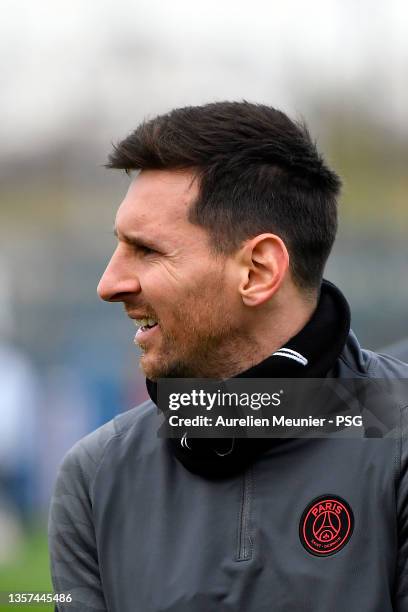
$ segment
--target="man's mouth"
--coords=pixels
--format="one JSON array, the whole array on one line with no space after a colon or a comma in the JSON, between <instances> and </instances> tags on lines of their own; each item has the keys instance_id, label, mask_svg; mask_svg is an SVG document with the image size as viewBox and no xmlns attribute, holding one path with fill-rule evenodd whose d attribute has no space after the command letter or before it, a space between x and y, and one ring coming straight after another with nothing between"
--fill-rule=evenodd
<instances>
[{"instance_id":1,"label":"man's mouth","mask_svg":"<svg viewBox=\"0 0 408 612\"><path fill-rule=\"evenodd\" d=\"M157 320L149 317L149 318L134 319L134 322L137 328L138 328L134 339L135 343L142 345L144 345L147 340L156 333L156 331L159 327Z\"/></svg>"},{"instance_id":2,"label":"man's mouth","mask_svg":"<svg viewBox=\"0 0 408 612\"><path fill-rule=\"evenodd\" d=\"M134 319L134 321L135 325L143 331L145 331L154 327L159 324L158 323L154 318L143 318L139 319Z\"/></svg>"}]
</instances>

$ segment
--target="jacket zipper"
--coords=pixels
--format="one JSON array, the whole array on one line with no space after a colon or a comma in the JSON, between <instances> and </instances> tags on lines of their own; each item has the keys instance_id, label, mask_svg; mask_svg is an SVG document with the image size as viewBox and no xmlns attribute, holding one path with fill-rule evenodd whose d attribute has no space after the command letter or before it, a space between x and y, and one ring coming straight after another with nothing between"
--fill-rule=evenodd
<instances>
[{"instance_id":1,"label":"jacket zipper","mask_svg":"<svg viewBox=\"0 0 408 612\"><path fill-rule=\"evenodd\" d=\"M245 561L251 559L252 557L253 542L250 534L251 512L251 508L253 492L253 479L252 470L248 469L244 474L243 479L242 499L239 517L238 534L237 561Z\"/></svg>"}]
</instances>

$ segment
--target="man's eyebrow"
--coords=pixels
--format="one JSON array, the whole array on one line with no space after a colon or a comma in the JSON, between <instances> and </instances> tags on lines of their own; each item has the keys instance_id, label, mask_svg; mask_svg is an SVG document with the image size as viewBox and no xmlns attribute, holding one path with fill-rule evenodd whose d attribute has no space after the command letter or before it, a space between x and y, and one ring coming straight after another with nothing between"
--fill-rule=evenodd
<instances>
[{"instance_id":1,"label":"man's eyebrow","mask_svg":"<svg viewBox=\"0 0 408 612\"><path fill-rule=\"evenodd\" d=\"M131 245L141 247L146 247L154 249L158 249L158 245L153 241L140 236L121 234L120 237L115 225L113 228L113 233L116 238L125 242Z\"/></svg>"}]
</instances>

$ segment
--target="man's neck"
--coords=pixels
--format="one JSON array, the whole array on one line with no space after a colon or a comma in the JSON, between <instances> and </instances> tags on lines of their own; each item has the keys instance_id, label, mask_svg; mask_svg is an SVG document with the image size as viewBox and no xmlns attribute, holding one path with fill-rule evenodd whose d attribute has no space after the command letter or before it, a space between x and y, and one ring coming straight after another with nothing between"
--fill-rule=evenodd
<instances>
[{"instance_id":1,"label":"man's neck","mask_svg":"<svg viewBox=\"0 0 408 612\"><path fill-rule=\"evenodd\" d=\"M310 302L293 299L295 300L284 302L285 307L276 306L273 310L261 313L241 328L239 333L215 353L200 367L189 373L187 377L225 379L233 377L246 371L265 360L300 332L310 320L317 306L317 300Z\"/></svg>"}]
</instances>

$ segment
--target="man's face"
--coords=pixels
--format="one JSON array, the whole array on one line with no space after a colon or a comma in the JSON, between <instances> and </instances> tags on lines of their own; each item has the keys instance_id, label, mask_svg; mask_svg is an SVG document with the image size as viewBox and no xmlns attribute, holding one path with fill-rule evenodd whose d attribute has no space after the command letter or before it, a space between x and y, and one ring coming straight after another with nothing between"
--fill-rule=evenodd
<instances>
[{"instance_id":1,"label":"man's face","mask_svg":"<svg viewBox=\"0 0 408 612\"><path fill-rule=\"evenodd\" d=\"M243 338L242 303L234 283L235 276L231 258L214 255L210 248L207 230L188 222L187 216L189 207L198 195L197 182L191 172L159 171L143 171L132 182L126 196L117 213L115 227L118 243L112 258L99 283L98 292L102 300L123 302L127 313L133 319L148 319L151 327L144 325L136 331L135 342L142 348L141 366L148 378L155 379L168 376L191 377L217 377L227 364L234 369L234 360L240 361L235 354L237 345Z\"/></svg>"}]
</instances>

